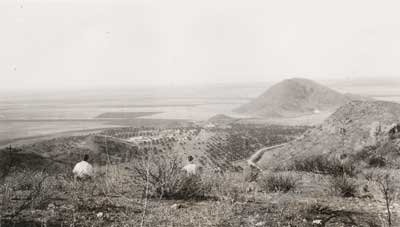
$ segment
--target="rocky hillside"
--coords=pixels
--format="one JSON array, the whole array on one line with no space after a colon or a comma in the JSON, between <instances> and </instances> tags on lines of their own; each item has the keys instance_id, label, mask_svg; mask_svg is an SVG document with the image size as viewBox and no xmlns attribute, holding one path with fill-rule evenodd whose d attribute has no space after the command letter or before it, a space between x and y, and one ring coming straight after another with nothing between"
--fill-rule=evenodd
<instances>
[{"instance_id":1,"label":"rocky hillside","mask_svg":"<svg viewBox=\"0 0 400 227\"><path fill-rule=\"evenodd\" d=\"M293 160L305 158L309 156L323 154L336 156L340 156L344 154L355 154L362 151L366 148L373 147L396 140L398 131L400 131L400 104L380 101L353 101L341 107L321 125L308 131L300 138L284 147L265 153L258 164L264 168L272 168L284 165L289 165Z\"/></svg>"},{"instance_id":2,"label":"rocky hillside","mask_svg":"<svg viewBox=\"0 0 400 227\"><path fill-rule=\"evenodd\" d=\"M285 80L273 86L264 93L254 100L234 110L239 113L258 116L266 118L292 117L296 117L318 113L322 111L333 111L340 106L351 100L351 98L322 85L310 80L299 78Z\"/></svg>"}]
</instances>

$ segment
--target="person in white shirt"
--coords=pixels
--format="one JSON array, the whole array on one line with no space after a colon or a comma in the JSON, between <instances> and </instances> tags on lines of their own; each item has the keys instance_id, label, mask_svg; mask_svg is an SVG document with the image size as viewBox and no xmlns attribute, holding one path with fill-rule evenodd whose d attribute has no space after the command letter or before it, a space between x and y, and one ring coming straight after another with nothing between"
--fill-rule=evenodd
<instances>
[{"instance_id":1,"label":"person in white shirt","mask_svg":"<svg viewBox=\"0 0 400 227\"><path fill-rule=\"evenodd\" d=\"M76 164L74 168L73 167L74 182L76 182L76 180L84 180L92 178L94 173L92 165L89 162L88 164L89 157L90 156L86 154L84 157L83 161L80 162Z\"/></svg>"},{"instance_id":2,"label":"person in white shirt","mask_svg":"<svg viewBox=\"0 0 400 227\"><path fill-rule=\"evenodd\" d=\"M185 165L182 169L184 171L189 175L195 175L199 173L199 167L195 164L193 163L193 159L195 159L191 156L188 156L188 159L189 163Z\"/></svg>"}]
</instances>

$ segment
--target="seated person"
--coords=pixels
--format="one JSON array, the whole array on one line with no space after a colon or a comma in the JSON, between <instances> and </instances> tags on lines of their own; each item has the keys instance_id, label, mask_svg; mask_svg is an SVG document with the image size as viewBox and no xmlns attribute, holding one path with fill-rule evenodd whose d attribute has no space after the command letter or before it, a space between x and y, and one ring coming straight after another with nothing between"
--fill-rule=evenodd
<instances>
[{"instance_id":1,"label":"seated person","mask_svg":"<svg viewBox=\"0 0 400 227\"><path fill-rule=\"evenodd\" d=\"M83 161L77 163L73 169L74 178L74 182L76 182L76 180L83 180L92 178L94 174L93 168L91 164L89 162L88 164L89 157L90 156L86 154L84 157Z\"/></svg>"},{"instance_id":2,"label":"seated person","mask_svg":"<svg viewBox=\"0 0 400 227\"><path fill-rule=\"evenodd\" d=\"M199 173L200 172L200 168L195 164L193 162L194 159L193 156L188 156L188 161L189 163L185 165L182 169L184 171L189 175L195 175Z\"/></svg>"}]
</instances>

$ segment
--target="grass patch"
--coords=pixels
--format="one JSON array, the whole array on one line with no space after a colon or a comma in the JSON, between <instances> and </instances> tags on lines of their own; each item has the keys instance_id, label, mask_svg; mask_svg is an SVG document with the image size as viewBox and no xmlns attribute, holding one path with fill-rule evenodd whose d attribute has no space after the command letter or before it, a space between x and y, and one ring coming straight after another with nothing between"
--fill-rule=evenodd
<instances>
[{"instance_id":1,"label":"grass patch","mask_svg":"<svg viewBox=\"0 0 400 227\"><path fill-rule=\"evenodd\" d=\"M346 175L352 177L356 177L358 170L355 164L351 158L345 160L341 160L338 158L333 157L331 158L326 155L314 155L316 156L311 156L304 158L295 160L292 165L289 169L295 171L299 171L310 172L318 174L324 174L334 176L341 176Z\"/></svg>"},{"instance_id":2,"label":"grass patch","mask_svg":"<svg viewBox=\"0 0 400 227\"><path fill-rule=\"evenodd\" d=\"M350 178L345 176L334 176L330 181L330 185L332 192L333 192L337 195L343 197L355 197L358 189L358 186L353 179Z\"/></svg>"},{"instance_id":3,"label":"grass patch","mask_svg":"<svg viewBox=\"0 0 400 227\"><path fill-rule=\"evenodd\" d=\"M281 192L286 193L295 189L298 181L298 179L288 174L278 173L272 173L262 177L258 180L258 183L260 187L263 191L270 192Z\"/></svg>"}]
</instances>

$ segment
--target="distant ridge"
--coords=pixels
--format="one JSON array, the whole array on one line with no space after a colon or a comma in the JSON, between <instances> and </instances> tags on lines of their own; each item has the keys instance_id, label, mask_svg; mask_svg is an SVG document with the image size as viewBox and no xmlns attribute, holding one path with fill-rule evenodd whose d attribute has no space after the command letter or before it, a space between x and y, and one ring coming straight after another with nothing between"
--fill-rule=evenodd
<instances>
[{"instance_id":1,"label":"distant ridge","mask_svg":"<svg viewBox=\"0 0 400 227\"><path fill-rule=\"evenodd\" d=\"M239 120L241 119L234 118L223 114L219 114L217 115L216 115L208 119L208 122L216 124L229 124Z\"/></svg>"},{"instance_id":2,"label":"distant ridge","mask_svg":"<svg viewBox=\"0 0 400 227\"><path fill-rule=\"evenodd\" d=\"M261 95L249 103L245 104L234 110L234 112L267 118L273 118L296 117L318 113L322 111L333 111L342 105L352 100L352 97L340 93L310 80L301 78L294 78L285 80L273 86Z\"/></svg>"}]
</instances>

